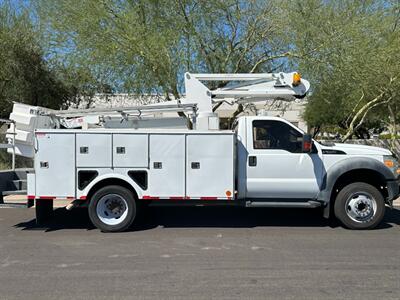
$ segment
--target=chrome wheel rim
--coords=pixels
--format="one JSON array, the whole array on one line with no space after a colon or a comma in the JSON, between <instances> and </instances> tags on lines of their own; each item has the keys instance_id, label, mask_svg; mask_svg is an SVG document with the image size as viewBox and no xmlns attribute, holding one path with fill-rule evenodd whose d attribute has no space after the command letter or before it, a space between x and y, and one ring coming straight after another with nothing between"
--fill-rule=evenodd
<instances>
[{"instance_id":1,"label":"chrome wheel rim","mask_svg":"<svg viewBox=\"0 0 400 300\"><path fill-rule=\"evenodd\" d=\"M117 225L123 222L127 218L128 212L128 208L127 201L121 196L117 194L109 194L104 196L98 201L96 209L97 215L101 221L105 224L110 225Z\"/></svg>"},{"instance_id":2,"label":"chrome wheel rim","mask_svg":"<svg viewBox=\"0 0 400 300\"><path fill-rule=\"evenodd\" d=\"M369 193L363 192L354 193L347 199L345 207L347 216L354 221L360 223L365 223L371 221L374 217L376 213L377 209L377 204L375 199Z\"/></svg>"}]
</instances>

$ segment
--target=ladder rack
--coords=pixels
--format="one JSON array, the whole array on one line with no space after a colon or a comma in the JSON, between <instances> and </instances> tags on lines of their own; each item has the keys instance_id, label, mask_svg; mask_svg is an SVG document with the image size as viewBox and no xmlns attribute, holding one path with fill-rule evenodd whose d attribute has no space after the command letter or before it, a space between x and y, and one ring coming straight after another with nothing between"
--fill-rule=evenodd
<instances>
[{"instance_id":1,"label":"ladder rack","mask_svg":"<svg viewBox=\"0 0 400 300\"><path fill-rule=\"evenodd\" d=\"M27 157L34 157L34 133L36 129L61 128L71 129L78 128L86 129L102 127L109 128L130 128L134 129L143 128L187 128L188 124L187 119L178 116L178 113L184 113L194 124L196 120L197 104L183 104L179 103L169 104L158 104L143 106L115 107L111 108L67 109L69 110L55 110L37 106L32 106L19 103L14 103L13 111L10 116L12 122L6 136L12 149L7 149L10 153ZM162 114L166 112L168 116Z\"/></svg>"},{"instance_id":2,"label":"ladder rack","mask_svg":"<svg viewBox=\"0 0 400 300\"><path fill-rule=\"evenodd\" d=\"M165 105L162 104L158 105L152 105L136 106L122 107L100 108L78 109L58 110L54 110L46 109L43 115L55 116L64 117L77 117L85 115L101 115L102 113L127 114L134 112L138 112L140 116L143 113L152 113L173 112L196 113L197 109L197 104L167 104Z\"/></svg>"}]
</instances>

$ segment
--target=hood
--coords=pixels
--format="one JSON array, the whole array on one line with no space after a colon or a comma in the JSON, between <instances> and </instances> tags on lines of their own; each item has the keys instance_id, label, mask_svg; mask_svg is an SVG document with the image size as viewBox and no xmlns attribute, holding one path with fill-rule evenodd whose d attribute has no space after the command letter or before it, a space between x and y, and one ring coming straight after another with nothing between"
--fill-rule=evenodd
<instances>
[{"instance_id":1,"label":"hood","mask_svg":"<svg viewBox=\"0 0 400 300\"><path fill-rule=\"evenodd\" d=\"M323 150L337 150L342 151L349 155L392 155L392 153L388 150L384 148L357 144L335 143L331 146L321 145Z\"/></svg>"}]
</instances>

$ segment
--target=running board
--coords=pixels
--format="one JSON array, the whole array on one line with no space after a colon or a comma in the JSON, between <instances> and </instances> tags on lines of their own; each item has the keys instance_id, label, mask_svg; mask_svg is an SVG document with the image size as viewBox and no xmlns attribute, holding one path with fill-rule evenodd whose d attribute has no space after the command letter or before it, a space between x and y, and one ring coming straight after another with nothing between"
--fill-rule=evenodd
<instances>
[{"instance_id":1,"label":"running board","mask_svg":"<svg viewBox=\"0 0 400 300\"><path fill-rule=\"evenodd\" d=\"M316 201L298 202L287 202L267 201L269 202L263 201L246 201L246 207L267 207L288 208L316 208L321 206L321 203Z\"/></svg>"}]
</instances>

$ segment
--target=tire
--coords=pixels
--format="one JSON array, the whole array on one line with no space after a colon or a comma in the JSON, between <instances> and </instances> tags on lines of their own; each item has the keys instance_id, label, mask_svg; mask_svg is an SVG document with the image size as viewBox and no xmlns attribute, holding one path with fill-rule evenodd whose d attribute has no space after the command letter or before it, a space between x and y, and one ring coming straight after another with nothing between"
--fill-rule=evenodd
<instances>
[{"instance_id":1,"label":"tire","mask_svg":"<svg viewBox=\"0 0 400 300\"><path fill-rule=\"evenodd\" d=\"M37 199L35 202L36 223L36 225L41 225L46 223L51 217L53 213L53 200L49 200Z\"/></svg>"},{"instance_id":2,"label":"tire","mask_svg":"<svg viewBox=\"0 0 400 300\"><path fill-rule=\"evenodd\" d=\"M135 198L131 191L121 186L114 185L104 187L95 192L91 198L88 210L90 219L97 228L104 232L119 232L127 230L132 224L136 217L137 212Z\"/></svg>"},{"instance_id":3,"label":"tire","mask_svg":"<svg viewBox=\"0 0 400 300\"><path fill-rule=\"evenodd\" d=\"M336 198L334 206L334 212L337 219L346 227L352 229L371 229L377 226L383 219L385 212L385 203L382 195L377 188L369 184L361 182L355 182L357 183L352 183L341 189Z\"/></svg>"}]
</instances>

